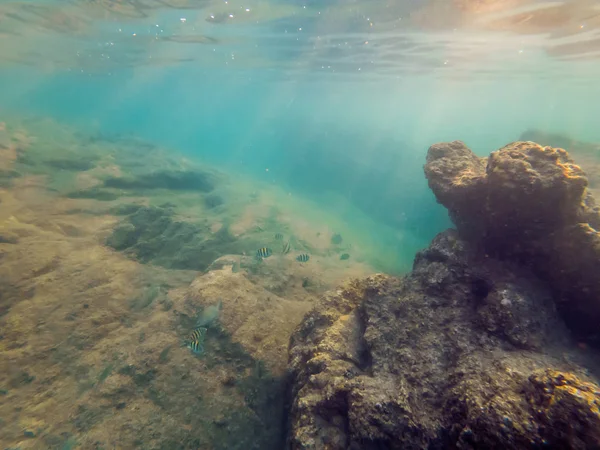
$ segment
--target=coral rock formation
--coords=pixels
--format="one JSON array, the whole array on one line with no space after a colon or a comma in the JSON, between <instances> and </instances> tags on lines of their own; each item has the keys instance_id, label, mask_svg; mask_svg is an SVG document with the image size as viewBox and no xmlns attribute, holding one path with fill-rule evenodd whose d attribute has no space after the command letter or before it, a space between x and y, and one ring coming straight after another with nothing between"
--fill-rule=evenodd
<instances>
[{"instance_id":1,"label":"coral rock formation","mask_svg":"<svg viewBox=\"0 0 600 450\"><path fill-rule=\"evenodd\" d=\"M541 146L532 142L514 142L492 153L487 160L477 157L461 142L435 144L429 149L425 171L430 186L440 203L447 207L458 230L465 239L479 245L489 254L527 264L536 274L551 286L561 314L574 332L582 339L600 343L600 336L597 325L600 320L600 210L587 190L587 179L582 169L574 163L565 150Z\"/></svg>"},{"instance_id":2,"label":"coral rock formation","mask_svg":"<svg viewBox=\"0 0 600 450\"><path fill-rule=\"evenodd\" d=\"M453 230L438 236L430 247L417 255L413 273L402 280L380 275L351 283L326 297L305 319L293 336L290 344L291 404L289 443L291 449L401 449L479 448L494 449L541 448L594 448L600 445L600 387L588 380L581 366L563 356L568 349L569 337L556 312L549 293L543 287L517 275L513 268L493 260L476 260Z\"/></svg>"},{"instance_id":3,"label":"coral rock formation","mask_svg":"<svg viewBox=\"0 0 600 450\"><path fill-rule=\"evenodd\" d=\"M593 193L594 189L596 198L600 198L600 191L597 190L600 188L600 161L597 156L600 150L600 144L593 142L588 142L576 140L564 135L544 132L540 130L530 129L522 133L519 140L524 141L533 141L545 146L558 147L568 150L569 154L576 160L579 165L585 169L589 184L589 188Z\"/></svg>"},{"instance_id":4,"label":"coral rock formation","mask_svg":"<svg viewBox=\"0 0 600 450\"><path fill-rule=\"evenodd\" d=\"M592 321L598 319L599 280L590 275L598 263L597 211L586 191L586 177L563 150L542 147L530 142L517 142L493 153L487 161L474 155L461 141L431 146L425 171L437 199L447 207L458 228L440 233L427 248L416 255L412 273L402 279L379 275L352 282L324 296L292 335L289 348L290 398L288 441L289 449L444 449L600 448L600 388L593 376L600 373L589 348L576 346L569 327L584 320L584 335L590 339Z\"/></svg>"}]
</instances>

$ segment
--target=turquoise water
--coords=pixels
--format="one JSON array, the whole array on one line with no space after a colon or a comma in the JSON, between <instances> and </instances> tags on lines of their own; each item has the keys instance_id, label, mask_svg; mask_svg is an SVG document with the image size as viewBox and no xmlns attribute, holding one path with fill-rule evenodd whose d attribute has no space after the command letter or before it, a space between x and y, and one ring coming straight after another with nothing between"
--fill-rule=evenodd
<instances>
[{"instance_id":1,"label":"turquoise water","mask_svg":"<svg viewBox=\"0 0 600 450\"><path fill-rule=\"evenodd\" d=\"M482 156L513 141L528 129L563 134L584 141L600 141L600 45L596 34L600 26L599 6L586 1L112 0L78 1L0 1L0 122L53 120L57 137L50 145L32 144L39 157L58 156L66 139L59 127L73 127L68 158L85 158L105 142L125 177L138 169L163 170L163 162L154 156L145 158L143 146L126 142L130 137L206 165L230 177L231 193L222 193L230 212L194 211L198 198L180 192L134 192L132 202L183 205L176 213L185 220L204 220L202 227L226 228L238 219L242 237L251 227L246 227L242 210L264 186L274 189L271 202L264 200L260 205L283 211L277 218L290 217L283 234L296 233L297 250L336 260L317 267L321 273L335 272L335 281L374 270L397 274L409 271L416 251L450 225L446 210L437 204L422 173L429 145L440 141L461 140ZM191 413L186 402L195 391L188 380L180 390L163 380L180 370L160 365L168 354L177 359L175 333L156 366L135 363L159 374L154 381L137 383L138 390L180 421L172 426L173 436L181 423L198 428L179 446L158 440L136 447L125 433L116 448L236 448L222 427L194 422L202 413ZM272 357L254 337L222 337L221 347L211 347L210 329L206 346L208 379L222 376L210 369L229 366L232 358L241 362L236 370L257 371L258 361ZM135 333L132 343L112 341L101 348L101 357L85 353L92 344L80 345L68 364L93 367L90 373L130 363L140 331L117 311L112 319ZM251 281L292 302L302 297L277 277L276 268L249 270ZM144 276L160 280L161 306L172 300L178 308L176 289L184 289L197 274ZM272 244L269 240L279 228L258 227L258 236L248 236L242 247L227 247L234 254ZM296 264L285 275L306 288L307 296L321 295L326 286L314 281ZM40 433L60 434L49 419L20 417L18 429L38 423ZM110 424L64 428L83 443L83 435L95 429L94 439L102 439L101 430L111 430ZM77 220L94 230L94 242L100 242L116 223ZM30 219L32 206L12 211L1 220L40 223L43 219ZM79 297L70 291L44 292L36 304ZM118 260L107 263L106 276L116 284L119 272L131 268ZM56 192L73 181L60 179L64 171L48 175ZM351 264L359 254L360 268L339 264L341 252L349 252ZM259 421L247 426L258 433L271 412L256 412ZM331 251L330 236L339 231L345 237L342 245ZM25 321L25 311L10 320L16 331ZM217 300L208 288L198 298L206 298L206 305ZM16 437L0 436L0 444L16 445ZM139 281L136 275L123 275L124 285ZM115 292L99 300L103 306L115 298ZM228 355L224 364L214 348ZM160 388L169 398L155 399ZM234 186L236 180L244 178L244 188ZM107 324L97 316L93 327ZM111 368L102 378L111 383ZM144 333L149 342L157 330ZM224 315L232 306L224 300ZM300 319L303 307L293 311ZM48 212L48 218L64 213Z\"/></svg>"},{"instance_id":2,"label":"turquoise water","mask_svg":"<svg viewBox=\"0 0 600 450\"><path fill-rule=\"evenodd\" d=\"M423 2L381 2L223 1L125 2L71 2L65 7L49 2L15 2L4 4L4 65L0 100L6 109L52 116L103 133L131 133L220 165L228 165L318 199L322 192L335 191L378 220L414 231L421 245L447 224L444 211L434 205L420 170L427 147L437 141L461 139L482 155L518 138L525 129L538 128L588 139L600 138L594 119L600 112L600 105L595 101L597 64L588 60L595 50L590 35L579 36L585 25L596 26L595 8L574 2L563 5L564 20L544 18L554 7L535 2L519 2L520 9L499 6L500 2L489 2L487 9L466 3L462 7ZM521 22L524 13L529 28Z\"/></svg>"}]
</instances>

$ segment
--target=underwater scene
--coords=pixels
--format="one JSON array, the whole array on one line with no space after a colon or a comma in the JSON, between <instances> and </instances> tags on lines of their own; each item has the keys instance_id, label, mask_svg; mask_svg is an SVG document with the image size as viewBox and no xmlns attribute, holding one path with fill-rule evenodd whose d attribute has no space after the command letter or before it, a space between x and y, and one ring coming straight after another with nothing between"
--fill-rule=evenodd
<instances>
[{"instance_id":1,"label":"underwater scene","mask_svg":"<svg viewBox=\"0 0 600 450\"><path fill-rule=\"evenodd\" d=\"M101 449L187 450L600 449L600 187L600 3L585 0L1 0L0 13L0 450Z\"/></svg>"}]
</instances>

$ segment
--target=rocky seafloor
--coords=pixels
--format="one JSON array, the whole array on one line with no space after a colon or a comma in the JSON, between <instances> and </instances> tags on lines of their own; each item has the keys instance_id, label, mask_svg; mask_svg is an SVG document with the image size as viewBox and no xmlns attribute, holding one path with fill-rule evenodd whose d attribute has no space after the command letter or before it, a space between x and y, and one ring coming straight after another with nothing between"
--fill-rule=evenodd
<instances>
[{"instance_id":1,"label":"rocky seafloor","mask_svg":"<svg viewBox=\"0 0 600 450\"><path fill-rule=\"evenodd\" d=\"M496 156L493 169L459 143L436 145L430 151L425 172L438 199L451 210L458 229L444 232L416 256L413 273L403 278L375 274L367 256L381 250L350 238L352 229L332 229L333 216L324 216L273 188L223 173L133 137L85 134L46 119L0 122L0 449L152 449L409 448L596 448L598 405L596 335L596 215L585 175L563 152L526 144L512 145ZM284 244L276 234L291 242L291 254L275 254L259 263L252 255L264 244L276 250ZM199 320L207 329L199 356L184 345ZM579 142L572 146L591 168L593 148ZM311 253L306 265L295 260L297 253ZM540 140L558 138L539 134Z\"/></svg>"},{"instance_id":2,"label":"rocky seafloor","mask_svg":"<svg viewBox=\"0 0 600 450\"><path fill-rule=\"evenodd\" d=\"M600 449L600 337L600 212L591 195L585 173L563 149L544 147L529 141L518 141L491 153L486 159L477 156L459 141L434 145L429 149L424 171L434 195L448 210L457 228L440 233L429 246L415 256L413 272L403 278L375 275L350 282L324 296L306 316L291 338L289 353L289 449Z\"/></svg>"},{"instance_id":3,"label":"rocky seafloor","mask_svg":"<svg viewBox=\"0 0 600 450\"><path fill-rule=\"evenodd\" d=\"M131 137L86 134L50 120L35 118L0 122L0 449L157 449L281 449L284 436L284 386L289 336L322 292L332 288L349 275L364 276L373 270L343 229L339 239L340 230L327 228L329 220L306 222L300 212L309 210L272 187L225 174L149 143ZM218 304L222 305L215 320L202 322L207 328L201 355L194 354L185 344L198 320ZM271 246L275 254L260 263L253 257L257 248ZM281 255L277 232L290 240L291 253ZM301 265L295 258L300 253L310 253L310 262Z\"/></svg>"}]
</instances>

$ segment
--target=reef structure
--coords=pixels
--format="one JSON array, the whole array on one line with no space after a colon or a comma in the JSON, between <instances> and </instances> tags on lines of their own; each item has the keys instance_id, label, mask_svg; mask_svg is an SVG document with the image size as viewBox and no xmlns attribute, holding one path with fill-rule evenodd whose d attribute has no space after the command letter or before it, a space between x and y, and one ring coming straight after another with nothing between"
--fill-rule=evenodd
<instances>
[{"instance_id":1,"label":"reef structure","mask_svg":"<svg viewBox=\"0 0 600 450\"><path fill-rule=\"evenodd\" d=\"M541 279L550 285L561 316L578 338L596 345L600 344L600 243L600 212L587 188L588 182L585 174L563 149L541 146L533 142L523 141L512 143L492 153L487 159L478 157L460 141L433 145L429 150L425 170L429 185L440 203L447 207L453 221L462 237L491 256L516 262L528 267Z\"/></svg>"},{"instance_id":2,"label":"reef structure","mask_svg":"<svg viewBox=\"0 0 600 450\"><path fill-rule=\"evenodd\" d=\"M328 294L309 312L290 340L288 369L290 374L288 449L483 449L600 448L600 392L596 349L578 342L580 338L593 342L591 321L598 312L598 281L589 273L598 262L598 212L586 190L586 177L563 150L540 146L531 142L515 142L485 158L476 157L461 141L433 145L428 152L425 174L439 202L447 207L457 229L438 234L429 247L416 254L413 271L403 279L380 275L353 281ZM585 326L575 332L579 320Z\"/></svg>"}]
</instances>

